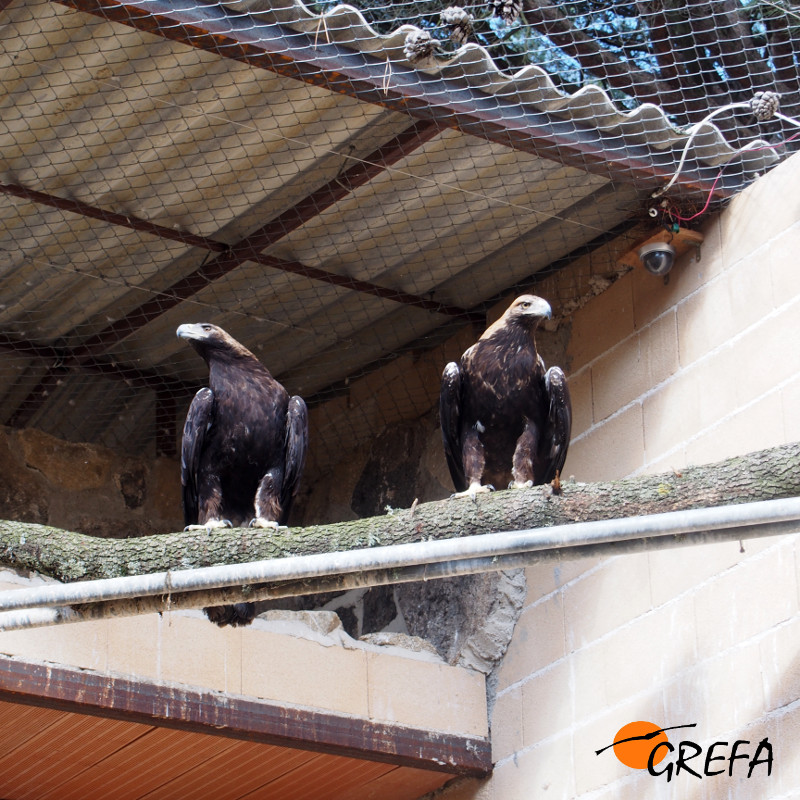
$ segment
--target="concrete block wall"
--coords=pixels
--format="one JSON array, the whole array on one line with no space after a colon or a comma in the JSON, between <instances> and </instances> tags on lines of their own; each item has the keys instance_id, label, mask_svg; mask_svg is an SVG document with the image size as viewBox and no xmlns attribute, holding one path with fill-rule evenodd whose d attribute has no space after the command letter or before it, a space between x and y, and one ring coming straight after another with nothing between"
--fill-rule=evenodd
<instances>
[{"instance_id":1,"label":"concrete block wall","mask_svg":"<svg viewBox=\"0 0 800 800\"><path fill-rule=\"evenodd\" d=\"M442 794L448 800L492 800L672 798L710 800L800 798L800 538L790 536L528 568L527 600L499 673L491 724L496 771L488 781L457 781ZM800 250L800 156L793 157L753 184L706 226L699 261L691 254L679 261L666 284L640 269L629 273L574 314L569 350L575 429L565 473L585 482L674 470L796 440L800 434ZM721 741L712 754L728 756L735 740L751 758L765 736L772 749L772 769L757 764L749 778L747 760L711 762L709 771L722 773L699 778L684 770L668 779L623 765L607 747L623 725L641 719L661 726L696 725L667 733L672 745L690 739L704 749L689 765L702 775L709 745Z\"/></svg>"},{"instance_id":2,"label":"concrete block wall","mask_svg":"<svg viewBox=\"0 0 800 800\"><path fill-rule=\"evenodd\" d=\"M348 715L377 722L422 728L445 733L485 737L487 732L484 676L472 670L448 665L427 649L389 644L385 646L354 640L345 633L333 612L275 612L243 628L219 628L211 624L200 611L177 611L169 613L117 618L5 632L0 637L0 653L29 660L89 670L106 675L121 675L263 699L274 702ZM22 589L40 585L43 579L25 577L6 569L0 569L0 591Z\"/></svg>"}]
</instances>

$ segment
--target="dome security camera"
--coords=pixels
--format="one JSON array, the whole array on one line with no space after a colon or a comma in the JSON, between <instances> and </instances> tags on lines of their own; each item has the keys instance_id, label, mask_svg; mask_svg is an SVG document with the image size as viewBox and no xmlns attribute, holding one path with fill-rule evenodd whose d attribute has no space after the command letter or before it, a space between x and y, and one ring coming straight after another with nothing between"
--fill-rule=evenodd
<instances>
[{"instance_id":1,"label":"dome security camera","mask_svg":"<svg viewBox=\"0 0 800 800\"><path fill-rule=\"evenodd\" d=\"M638 251L638 256L645 268L653 275L662 276L667 274L671 269L674 263L676 252L675 248L667 242L651 242L641 247Z\"/></svg>"}]
</instances>

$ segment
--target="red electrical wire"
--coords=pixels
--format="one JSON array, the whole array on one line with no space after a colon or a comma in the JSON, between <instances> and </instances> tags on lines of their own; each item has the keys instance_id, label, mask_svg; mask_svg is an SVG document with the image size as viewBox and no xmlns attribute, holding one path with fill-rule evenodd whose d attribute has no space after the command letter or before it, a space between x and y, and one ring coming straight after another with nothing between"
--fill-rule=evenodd
<instances>
[{"instance_id":1,"label":"red electrical wire","mask_svg":"<svg viewBox=\"0 0 800 800\"><path fill-rule=\"evenodd\" d=\"M681 222L688 222L703 214L708 209L716 186L723 173L724 166L716 177L709 191L708 197L704 206L701 210L689 217L684 217L677 213L671 210L667 210L668 215L674 218ZM775 149L780 146L788 143L800 136L800 132L775 145L766 145L754 148L750 148L749 151L758 151L768 149Z\"/></svg>"}]
</instances>

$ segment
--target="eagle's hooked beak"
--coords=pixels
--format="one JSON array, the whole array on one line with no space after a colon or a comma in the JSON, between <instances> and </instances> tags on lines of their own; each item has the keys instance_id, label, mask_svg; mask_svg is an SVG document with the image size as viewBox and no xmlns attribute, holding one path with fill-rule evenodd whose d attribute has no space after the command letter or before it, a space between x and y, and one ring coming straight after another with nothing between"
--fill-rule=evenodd
<instances>
[{"instance_id":1,"label":"eagle's hooked beak","mask_svg":"<svg viewBox=\"0 0 800 800\"><path fill-rule=\"evenodd\" d=\"M180 338L190 340L203 340L209 338L213 327L206 323L198 323L196 324L183 324L178 327L176 334Z\"/></svg>"},{"instance_id":2,"label":"eagle's hooked beak","mask_svg":"<svg viewBox=\"0 0 800 800\"><path fill-rule=\"evenodd\" d=\"M523 299L520 305L522 310L522 314L529 317L534 317L538 319L551 319L552 315L552 311L548 302L540 297L530 296Z\"/></svg>"}]
</instances>

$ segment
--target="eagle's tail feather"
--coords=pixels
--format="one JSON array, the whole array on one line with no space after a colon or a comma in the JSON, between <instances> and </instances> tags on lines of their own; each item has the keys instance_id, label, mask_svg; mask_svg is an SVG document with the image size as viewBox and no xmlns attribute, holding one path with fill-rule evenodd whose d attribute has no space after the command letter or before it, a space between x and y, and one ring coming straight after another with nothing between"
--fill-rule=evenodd
<instances>
[{"instance_id":1,"label":"eagle's tail feather","mask_svg":"<svg viewBox=\"0 0 800 800\"><path fill-rule=\"evenodd\" d=\"M235 626L242 626L249 625L253 620L255 616L255 608L253 603L238 603L232 605L205 607L204 611L209 620L221 627L228 625Z\"/></svg>"}]
</instances>

